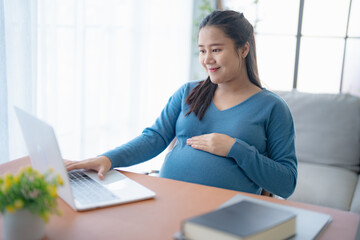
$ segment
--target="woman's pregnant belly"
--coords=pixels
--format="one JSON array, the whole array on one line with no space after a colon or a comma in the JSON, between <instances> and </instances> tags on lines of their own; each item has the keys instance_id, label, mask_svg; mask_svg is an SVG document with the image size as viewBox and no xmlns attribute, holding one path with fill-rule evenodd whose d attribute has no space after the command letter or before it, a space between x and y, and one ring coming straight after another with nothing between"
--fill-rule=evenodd
<instances>
[{"instance_id":1,"label":"woman's pregnant belly","mask_svg":"<svg viewBox=\"0 0 360 240\"><path fill-rule=\"evenodd\" d=\"M163 177L177 180L195 183L211 186L229 189L254 193L258 192L259 187L247 177L245 172L237 165L235 159L223 157L199 150L193 148L183 143L175 145L174 149L168 153L160 172L160 176Z\"/></svg>"}]
</instances>

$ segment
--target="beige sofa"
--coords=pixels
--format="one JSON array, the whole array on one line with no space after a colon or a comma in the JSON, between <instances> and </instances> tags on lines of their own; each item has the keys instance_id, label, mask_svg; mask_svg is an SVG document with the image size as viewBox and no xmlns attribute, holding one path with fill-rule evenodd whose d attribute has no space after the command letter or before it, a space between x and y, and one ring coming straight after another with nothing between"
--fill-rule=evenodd
<instances>
[{"instance_id":1,"label":"beige sofa","mask_svg":"<svg viewBox=\"0 0 360 240\"><path fill-rule=\"evenodd\" d=\"M298 182L294 194L288 199L290 200L325 206L338 209L360 213L360 179L359 175L360 167L360 98L355 97L347 94L315 94L293 91L291 92L275 92L279 95L286 101L289 106L294 118L296 133L296 149L298 160Z\"/></svg>"}]
</instances>

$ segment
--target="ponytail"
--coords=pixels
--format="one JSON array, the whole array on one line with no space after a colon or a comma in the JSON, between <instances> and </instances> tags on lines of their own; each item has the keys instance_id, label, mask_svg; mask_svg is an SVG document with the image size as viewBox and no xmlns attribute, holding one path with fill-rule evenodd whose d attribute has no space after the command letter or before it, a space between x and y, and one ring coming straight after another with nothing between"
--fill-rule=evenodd
<instances>
[{"instance_id":1,"label":"ponytail","mask_svg":"<svg viewBox=\"0 0 360 240\"><path fill-rule=\"evenodd\" d=\"M186 102L190 107L189 111L186 114L186 116L189 115L192 111L201 121L204 116L207 109L211 103L216 89L217 88L217 84L212 83L210 79L210 77L206 78L208 79L202 81L196 86L194 88L186 98Z\"/></svg>"}]
</instances>

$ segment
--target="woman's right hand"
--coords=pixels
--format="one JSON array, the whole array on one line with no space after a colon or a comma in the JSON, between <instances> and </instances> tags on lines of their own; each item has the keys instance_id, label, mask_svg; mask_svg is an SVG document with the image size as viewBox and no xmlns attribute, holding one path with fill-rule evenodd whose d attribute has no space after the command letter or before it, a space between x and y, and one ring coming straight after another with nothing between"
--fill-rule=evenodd
<instances>
[{"instance_id":1,"label":"woman's right hand","mask_svg":"<svg viewBox=\"0 0 360 240\"><path fill-rule=\"evenodd\" d=\"M102 179L104 178L104 174L110 170L112 165L112 164L109 158L105 156L98 156L100 157L91 158L84 160L80 161L76 161L64 160L67 171L70 171L76 169L80 169L93 170L98 172L98 176L101 180Z\"/></svg>"}]
</instances>

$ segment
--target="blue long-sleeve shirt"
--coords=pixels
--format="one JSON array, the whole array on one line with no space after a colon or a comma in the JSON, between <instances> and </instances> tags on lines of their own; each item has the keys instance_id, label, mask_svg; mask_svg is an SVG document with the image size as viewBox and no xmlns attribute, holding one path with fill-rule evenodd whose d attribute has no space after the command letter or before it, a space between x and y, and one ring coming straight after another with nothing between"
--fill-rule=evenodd
<instances>
[{"instance_id":1,"label":"blue long-sleeve shirt","mask_svg":"<svg viewBox=\"0 0 360 240\"><path fill-rule=\"evenodd\" d=\"M192 113L185 116L189 109L186 98L197 82L190 82L185 84L172 96L152 127L146 128L140 136L125 144L103 154L111 159L112 167L123 167L133 165L150 159L161 153L176 136L177 140L175 146L167 155L160 172L161 177L202 184L206 185L259 194L263 188L272 193L286 198L292 194L296 186L297 174L297 161L295 151L295 132L292 116L286 103L275 94L265 89L252 96L234 107L221 111L212 102L201 121ZM188 138L209 133L221 133L231 136L236 140L226 157L219 156L203 151L195 149L185 143Z\"/></svg>"}]
</instances>

